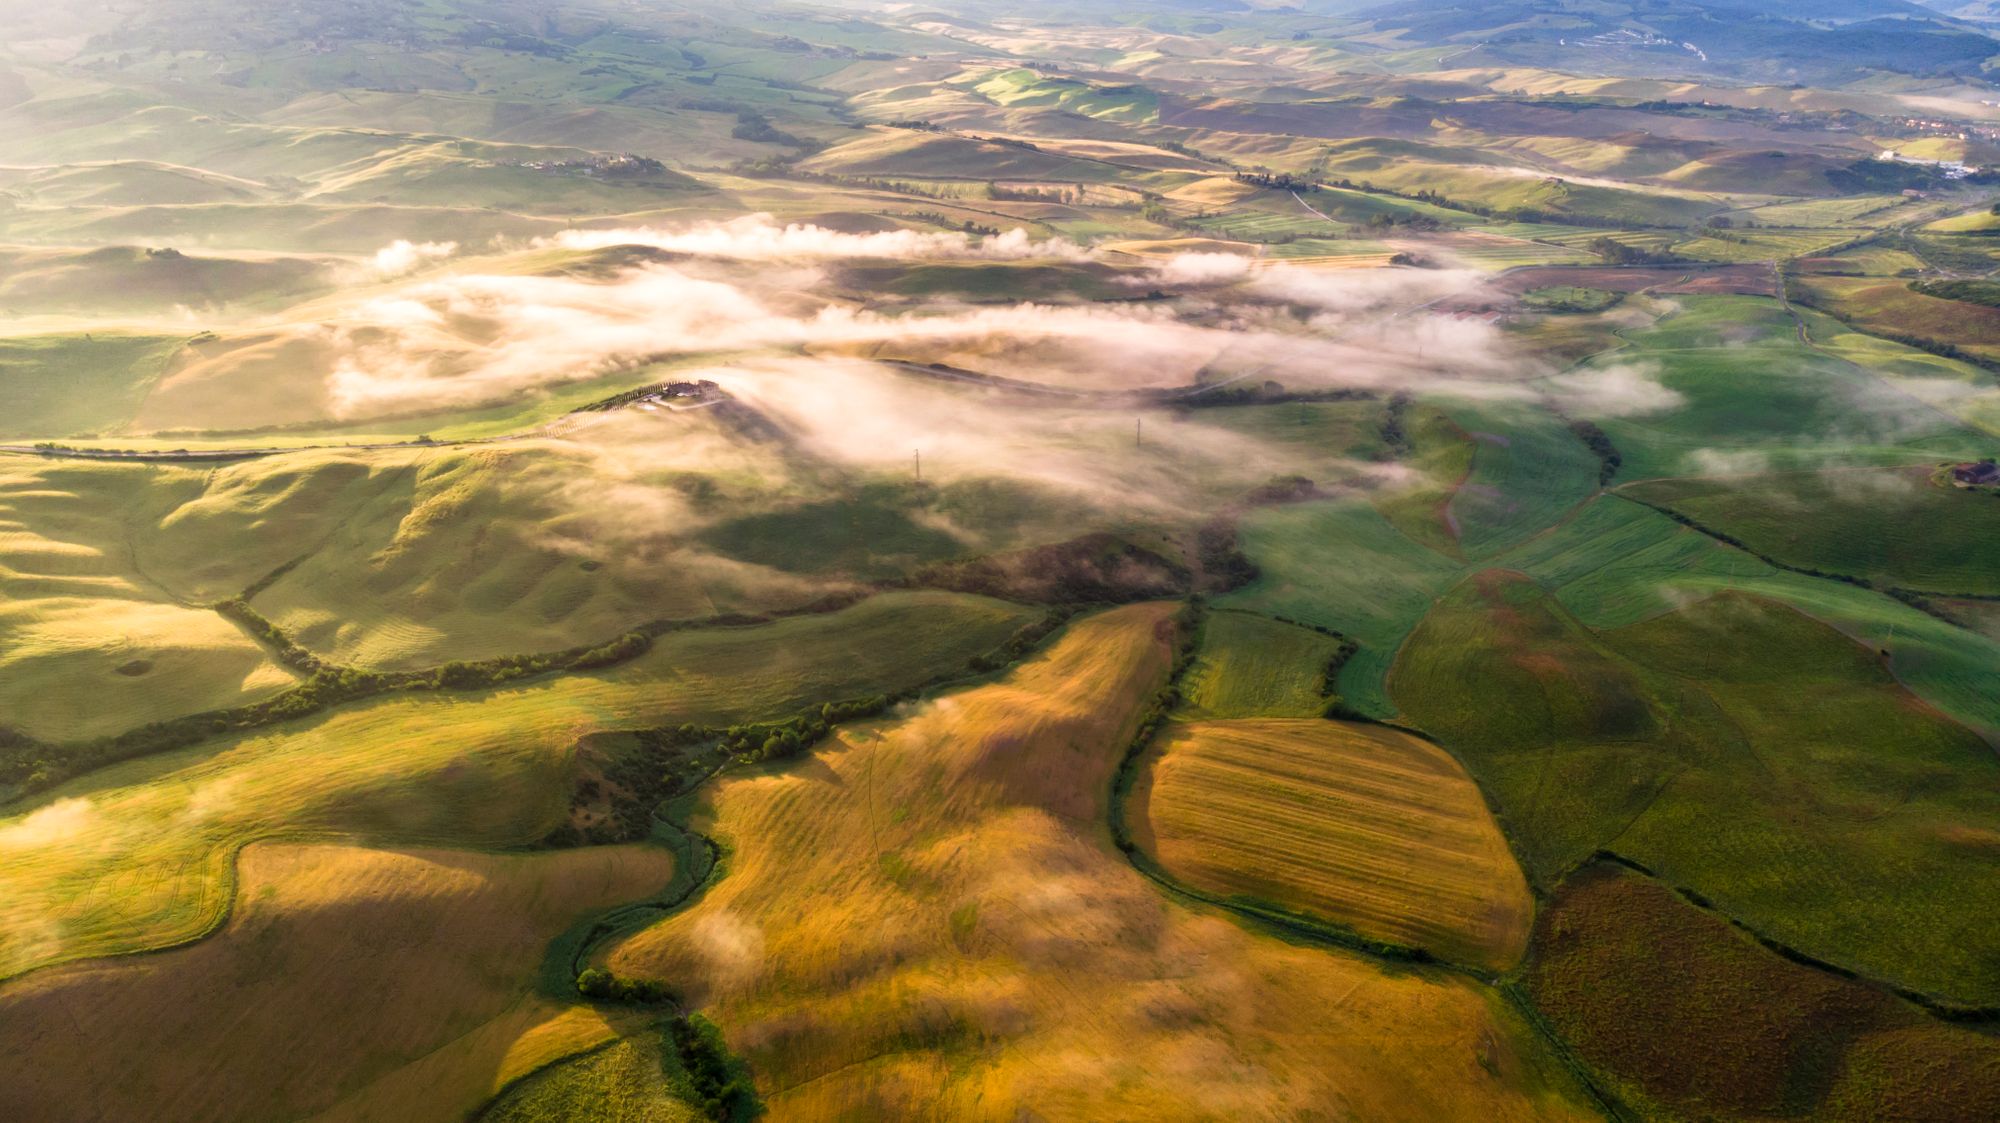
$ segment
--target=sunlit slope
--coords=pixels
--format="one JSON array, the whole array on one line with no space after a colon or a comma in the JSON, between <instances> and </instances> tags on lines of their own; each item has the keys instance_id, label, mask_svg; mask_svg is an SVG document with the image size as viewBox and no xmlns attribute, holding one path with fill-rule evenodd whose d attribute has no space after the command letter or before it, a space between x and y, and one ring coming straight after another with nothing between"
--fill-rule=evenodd
<instances>
[{"instance_id":1,"label":"sunlit slope","mask_svg":"<svg viewBox=\"0 0 2000 1123\"><path fill-rule=\"evenodd\" d=\"M1370 937L1424 948L1445 959L1498 970L1512 966L1526 946L1532 906L1525 880L1476 787L1455 760L1432 744L1384 727L1315 720L1246 719L1169 725L1149 772L1133 791L1135 833L1168 871L1199 888L1228 896L1241 895L1347 925Z\"/></svg>"},{"instance_id":2,"label":"sunlit slope","mask_svg":"<svg viewBox=\"0 0 2000 1123\"><path fill-rule=\"evenodd\" d=\"M1168 609L1153 604L1116 610L1076 623L1051 651L999 683L944 697L904 720L844 731L837 745L788 770L723 780L697 822L729 847L727 871L688 911L632 937L609 956L618 972L666 978L717 1019L752 1066L774 1116L799 1119L942 1115L958 1118L1215 1118L1316 1110L1384 1119L1567 1117L1581 1113L1561 1073L1499 999L1460 976L1384 971L1361 957L1255 936L1227 919L1170 904L1115 851L1102 824L1110 778L1139 709L1162 681L1169 662Z\"/></svg>"},{"instance_id":3,"label":"sunlit slope","mask_svg":"<svg viewBox=\"0 0 2000 1123\"><path fill-rule=\"evenodd\" d=\"M569 749L591 730L785 717L818 702L912 688L994 649L1034 615L1030 610L986 599L937 593L884 594L840 613L797 618L762 627L675 633L637 660L613 669L473 693L392 697L341 709L323 716L102 769L12 809L0 828L0 976L67 959L139 950L191 939L213 926L231 896L236 848L257 839L340 836L382 844L513 845L538 839L556 825L569 803Z\"/></svg>"},{"instance_id":4,"label":"sunlit slope","mask_svg":"<svg viewBox=\"0 0 2000 1123\"><path fill-rule=\"evenodd\" d=\"M1722 594L1625 627L1593 632L1520 576L1489 571L1456 588L1413 634L1397 660L1389 686L1409 718L1456 750L1494 798L1534 878L1548 880L1601 848L1613 849L1704 895L1754 929L1852 969L1964 1002L1990 1002L2000 990L1984 892L2000 854L1974 840L2000 816L1999 766L1989 746L1909 693L1871 650L1790 607L1740 593Z\"/></svg>"},{"instance_id":5,"label":"sunlit slope","mask_svg":"<svg viewBox=\"0 0 2000 1123\"><path fill-rule=\"evenodd\" d=\"M0 309L12 314L62 313L105 316L123 312L160 314L184 320L235 306L270 308L332 286L343 275L340 264L332 260L264 255L232 256L187 253L163 247L110 246L86 250L0 249Z\"/></svg>"},{"instance_id":6,"label":"sunlit slope","mask_svg":"<svg viewBox=\"0 0 2000 1123\"><path fill-rule=\"evenodd\" d=\"M328 845L264 845L243 851L236 906L226 927L200 943L176 951L45 971L0 989L0 1048L20 1066L0 1097L15 1118L159 1118L245 1121L303 1117L327 1109L352 1118L342 1100L416 1063L430 1079L396 1104L364 1097L375 1118L446 1118L470 1110L533 1061L537 1034L559 1033L571 1049L614 1032L602 1013L565 1010L531 993L547 942L582 917L660 889L672 875L672 858L655 847L611 847L533 855L498 855L446 850L387 851ZM101 1068L106 1055L123 1057L113 1073Z\"/></svg>"},{"instance_id":7,"label":"sunlit slope","mask_svg":"<svg viewBox=\"0 0 2000 1123\"><path fill-rule=\"evenodd\" d=\"M50 464L28 457L0 457L0 724L49 741L86 740L157 720L264 699L292 684L294 678L233 624L163 587L135 556L134 531L153 511L199 493L195 472L117 465Z\"/></svg>"},{"instance_id":8,"label":"sunlit slope","mask_svg":"<svg viewBox=\"0 0 2000 1123\"><path fill-rule=\"evenodd\" d=\"M704 1117L698 1108L674 1097L662 1075L678 1062L672 1056L668 1027L662 1026L623 1037L604 1047L557 1063L517 1083L475 1116L479 1123L544 1123L549 1120L589 1119L597 1123L694 1123Z\"/></svg>"},{"instance_id":9,"label":"sunlit slope","mask_svg":"<svg viewBox=\"0 0 2000 1123\"><path fill-rule=\"evenodd\" d=\"M0 338L0 441L25 442L106 434L121 430L137 416L151 391L172 365L185 344L186 336L113 330Z\"/></svg>"}]
</instances>

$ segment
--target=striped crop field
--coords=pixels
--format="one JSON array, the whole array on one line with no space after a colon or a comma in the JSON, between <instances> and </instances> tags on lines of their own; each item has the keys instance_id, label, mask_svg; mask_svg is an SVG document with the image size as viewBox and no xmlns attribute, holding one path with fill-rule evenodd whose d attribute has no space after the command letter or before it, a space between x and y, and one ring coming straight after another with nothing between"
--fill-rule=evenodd
<instances>
[{"instance_id":1,"label":"striped crop field","mask_svg":"<svg viewBox=\"0 0 2000 1123\"><path fill-rule=\"evenodd\" d=\"M1664 249L1673 239L1674 235L1664 232L1578 227L1564 224L1542 223L1507 222L1481 225L1480 231L1504 237L1542 242L1585 250L1591 243L1602 238L1636 248L1654 251Z\"/></svg>"},{"instance_id":2,"label":"striped crop field","mask_svg":"<svg viewBox=\"0 0 2000 1123\"><path fill-rule=\"evenodd\" d=\"M1468 232L1436 238L1437 244L1449 254L1476 268L1505 269L1523 265L1592 263L1598 259L1582 250L1535 241Z\"/></svg>"},{"instance_id":3,"label":"striped crop field","mask_svg":"<svg viewBox=\"0 0 2000 1123\"><path fill-rule=\"evenodd\" d=\"M1148 779L1136 788L1152 850L1164 867L1193 885L1217 893L1252 897L1348 925L1370 937L1424 947L1447 959L1502 970L1519 959L1526 944L1533 908L1523 876L1473 782L1446 752L1415 737L1384 727L1313 720L1271 719L1188 723L1170 729Z\"/></svg>"},{"instance_id":4,"label":"striped crop field","mask_svg":"<svg viewBox=\"0 0 2000 1123\"><path fill-rule=\"evenodd\" d=\"M1761 229L1729 232L1724 236L1706 235L1677 243L1672 248L1673 252L1685 257L1728 262L1757 261L1814 255L1853 239L1855 233L1850 230L1769 230Z\"/></svg>"}]
</instances>

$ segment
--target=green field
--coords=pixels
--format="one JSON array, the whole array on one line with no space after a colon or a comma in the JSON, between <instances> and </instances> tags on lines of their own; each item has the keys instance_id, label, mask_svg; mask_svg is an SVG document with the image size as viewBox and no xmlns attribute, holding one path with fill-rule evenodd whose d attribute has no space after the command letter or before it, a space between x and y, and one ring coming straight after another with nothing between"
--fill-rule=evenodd
<instances>
[{"instance_id":1,"label":"green field","mask_svg":"<svg viewBox=\"0 0 2000 1123\"><path fill-rule=\"evenodd\" d=\"M1589 1064L1611 1080L1627 1103L1662 1117L1807 1117L1833 1120L1938 1119L2000 1111L1992 1076L2000 1062L2000 1049L1989 1035L1951 1025L1869 986L1789 962L1657 882L1612 867L1594 866L1568 879L1540 920L1526 986L1534 1000Z\"/></svg>"},{"instance_id":2,"label":"green field","mask_svg":"<svg viewBox=\"0 0 2000 1123\"><path fill-rule=\"evenodd\" d=\"M2000 768L1984 741L1923 706L1891 675L1876 654L1810 617L1758 598L1728 593L1625 627L1594 631L1519 576L1489 571L1455 590L1412 636L1390 676L1391 693L1410 719L1456 748L1496 799L1533 877L1545 884L1599 848L1612 848L1703 894L1757 930L1834 961L1959 1001L1988 1002L2000 993L1991 947L1962 920L1975 884L1992 875L1993 853L1951 841L1999 812L1990 785Z\"/></svg>"},{"instance_id":3,"label":"green field","mask_svg":"<svg viewBox=\"0 0 2000 1123\"><path fill-rule=\"evenodd\" d=\"M1984 492L1958 489L1932 479L1941 471L1929 465L1905 469L1862 469L1705 479L1655 481L1632 486L1627 495L1677 511L1786 564L1864 578L1883 585L1947 593L2000 594L2000 563L1995 562L1995 547L2000 544L2000 503Z\"/></svg>"},{"instance_id":4,"label":"green field","mask_svg":"<svg viewBox=\"0 0 2000 1123\"><path fill-rule=\"evenodd\" d=\"M1204 629L1201 650L1187 675L1186 712L1191 718L1316 717L1326 706L1324 671L1339 649L1338 639L1310 629L1243 612L1227 611L1213 615Z\"/></svg>"},{"instance_id":5,"label":"green field","mask_svg":"<svg viewBox=\"0 0 2000 1123\"><path fill-rule=\"evenodd\" d=\"M0 339L0 438L22 441L95 435L119 430L134 419L153 386L185 342L183 337L110 333L81 333L64 335Z\"/></svg>"},{"instance_id":6,"label":"green field","mask_svg":"<svg viewBox=\"0 0 2000 1123\"><path fill-rule=\"evenodd\" d=\"M1334 500L1259 511L1241 521L1243 548L1264 570L1261 579L1222 600L1222 605L1285 616L1343 632L1360 643L1360 652L1347 663L1338 683L1340 695L1364 714L1392 713L1380 682L1397 646L1428 609L1433 599L1452 583L1459 564L1405 537L1369 503L1361 500ZM1339 565L1327 564L1333 543L1339 543Z\"/></svg>"},{"instance_id":7,"label":"green field","mask_svg":"<svg viewBox=\"0 0 2000 1123\"><path fill-rule=\"evenodd\" d=\"M1801 345L1796 324L1775 302L1763 298L1681 296L1678 311L1645 330L1626 333L1627 347L1579 369L1586 376L1603 370L1639 368L1680 400L1644 398L1665 403L1629 413L1613 397L1603 406L1586 405L1577 412L1601 424L1625 458L1621 479L1700 474L1740 463L1781 467L1803 463L1883 463L1972 453L1982 445L1955 417L1937 411L1871 370Z\"/></svg>"}]
</instances>

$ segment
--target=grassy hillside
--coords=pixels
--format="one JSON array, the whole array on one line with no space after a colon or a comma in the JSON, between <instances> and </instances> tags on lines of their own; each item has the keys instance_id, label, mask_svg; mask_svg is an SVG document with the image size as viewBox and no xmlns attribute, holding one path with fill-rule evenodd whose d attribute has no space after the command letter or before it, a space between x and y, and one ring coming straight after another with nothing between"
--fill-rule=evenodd
<instances>
[{"instance_id":1,"label":"grassy hillside","mask_svg":"<svg viewBox=\"0 0 2000 1123\"><path fill-rule=\"evenodd\" d=\"M137 415L147 395L185 342L184 336L113 332L0 338L0 439L26 441L93 435L120 430Z\"/></svg>"},{"instance_id":2,"label":"grassy hillside","mask_svg":"<svg viewBox=\"0 0 2000 1123\"><path fill-rule=\"evenodd\" d=\"M0 458L0 715L0 724L48 741L80 741L117 733L153 721L265 699L292 685L294 678L233 623L187 602L159 583L132 551L132 528L160 505L193 494L196 472L128 466L51 463L27 456Z\"/></svg>"},{"instance_id":3,"label":"grassy hillside","mask_svg":"<svg viewBox=\"0 0 2000 1123\"><path fill-rule=\"evenodd\" d=\"M1326 673L1341 652L1341 641L1318 631L1243 612L1227 611L1211 615L1204 626L1200 651L1184 679L1185 712L1194 718L1316 717L1328 703Z\"/></svg>"},{"instance_id":4,"label":"grassy hillside","mask_svg":"<svg viewBox=\"0 0 2000 1123\"><path fill-rule=\"evenodd\" d=\"M1886 585L1949 592L2000 594L2000 563L1995 562L1995 547L2000 544L2000 506L1990 496L1933 481L1938 468L1928 467L1797 473L1703 480L1655 481L1630 488L1631 496L1678 511L1787 564L1860 577Z\"/></svg>"},{"instance_id":5,"label":"grassy hillside","mask_svg":"<svg viewBox=\"0 0 2000 1123\"><path fill-rule=\"evenodd\" d=\"M0 975L11 976L47 963L147 949L195 939L215 925L233 894L235 850L258 839L336 835L386 845L514 846L546 835L568 809L571 747L591 730L780 718L821 702L911 688L996 648L1032 617L1030 611L999 602L939 593L884 594L838 614L797 618L761 627L675 632L637 660L611 670L473 692L394 697L103 769L10 810L1 824L12 858L0 872Z\"/></svg>"},{"instance_id":6,"label":"grassy hillside","mask_svg":"<svg viewBox=\"0 0 2000 1123\"><path fill-rule=\"evenodd\" d=\"M1875 988L1781 958L1665 886L1617 867L1593 866L1569 878L1539 922L1527 986L1537 1005L1589 1063L1612 1079L1627 1102L1663 1117L1690 1115L1722 1118L1795 1117L1836 1120L1964 1118L2000 1110L1992 1077L2000 1070L2000 1044L1973 1028L1952 1026Z\"/></svg>"}]
</instances>

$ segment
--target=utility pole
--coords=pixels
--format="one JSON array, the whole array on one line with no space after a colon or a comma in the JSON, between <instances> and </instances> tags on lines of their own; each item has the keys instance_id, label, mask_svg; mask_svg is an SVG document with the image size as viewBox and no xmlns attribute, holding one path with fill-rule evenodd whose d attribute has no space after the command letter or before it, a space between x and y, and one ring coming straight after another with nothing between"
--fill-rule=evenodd
<instances>
[{"instance_id":1,"label":"utility pole","mask_svg":"<svg viewBox=\"0 0 2000 1123\"><path fill-rule=\"evenodd\" d=\"M920 448L913 450L913 459L914 473L916 482L921 482L921 459Z\"/></svg>"},{"instance_id":2,"label":"utility pole","mask_svg":"<svg viewBox=\"0 0 2000 1123\"><path fill-rule=\"evenodd\" d=\"M1139 447L1143 447L1143 417L1135 417L1135 448Z\"/></svg>"}]
</instances>

